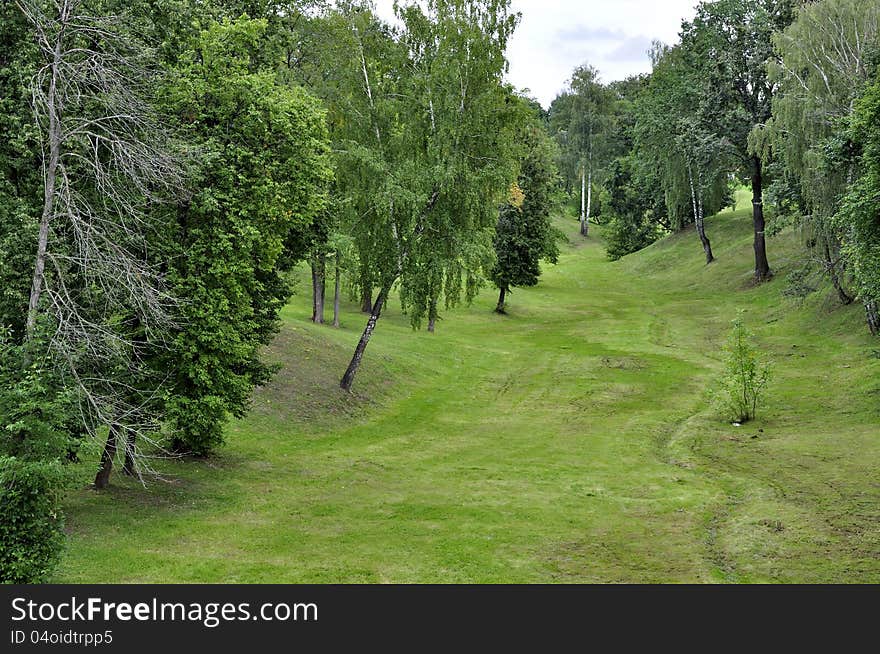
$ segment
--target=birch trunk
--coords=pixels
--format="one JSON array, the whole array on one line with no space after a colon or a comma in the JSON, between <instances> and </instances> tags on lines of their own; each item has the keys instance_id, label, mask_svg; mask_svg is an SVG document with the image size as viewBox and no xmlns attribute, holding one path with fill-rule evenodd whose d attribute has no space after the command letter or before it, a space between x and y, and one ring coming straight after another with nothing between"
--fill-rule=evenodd
<instances>
[{"instance_id":1,"label":"birch trunk","mask_svg":"<svg viewBox=\"0 0 880 654\"><path fill-rule=\"evenodd\" d=\"M350 391L365 351L380 315L388 293L390 289L383 286L373 306L370 317L359 341L351 361L346 371L341 380L340 386L343 390Z\"/></svg>"},{"instance_id":2,"label":"birch trunk","mask_svg":"<svg viewBox=\"0 0 880 654\"><path fill-rule=\"evenodd\" d=\"M878 304L876 300L869 300L864 303L866 314L867 324L872 335L876 335L880 334L880 310L878 310Z\"/></svg>"}]
</instances>

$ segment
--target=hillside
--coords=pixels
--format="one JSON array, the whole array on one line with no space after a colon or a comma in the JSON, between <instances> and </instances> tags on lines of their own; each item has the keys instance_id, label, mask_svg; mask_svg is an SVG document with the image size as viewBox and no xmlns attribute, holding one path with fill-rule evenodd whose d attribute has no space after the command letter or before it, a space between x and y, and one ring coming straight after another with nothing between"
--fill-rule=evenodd
<instances>
[{"instance_id":1,"label":"hillside","mask_svg":"<svg viewBox=\"0 0 880 654\"><path fill-rule=\"evenodd\" d=\"M559 222L571 236L558 265L547 269L538 288L513 292L507 317L492 314L496 296L487 288L472 305L447 312L434 335L413 331L393 300L371 341L353 398L336 387L365 319L348 303L340 331L310 324L308 298L300 293L284 311L284 327L270 354L283 366L276 379L257 394L250 417L234 423L219 456L201 461L156 461L163 479L142 487L116 474L110 492L76 491L68 502L69 547L55 582L880 582L880 437L880 343L866 335L859 307L839 307L825 290L798 304L781 293L800 247L793 232L769 239L768 248L776 279L756 288L751 283L751 226L745 210L722 213L706 223L718 261L706 268L696 235L687 230L617 263L607 262L599 235L582 242L575 221ZM775 363L767 407L756 422L736 428L717 418L706 393L720 366L720 347L739 308ZM83 485L93 470L82 464Z\"/></svg>"}]
</instances>

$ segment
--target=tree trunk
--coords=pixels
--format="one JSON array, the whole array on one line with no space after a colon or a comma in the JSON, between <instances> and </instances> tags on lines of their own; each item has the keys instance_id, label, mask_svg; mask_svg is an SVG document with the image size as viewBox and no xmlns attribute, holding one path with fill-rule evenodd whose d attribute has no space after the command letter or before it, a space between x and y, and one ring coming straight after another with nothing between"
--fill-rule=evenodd
<instances>
[{"instance_id":1,"label":"tree trunk","mask_svg":"<svg viewBox=\"0 0 880 654\"><path fill-rule=\"evenodd\" d=\"M843 287L837 268L837 263L831 250L830 237L824 234L822 237L824 253L824 265L826 270L842 304L847 305L851 304L855 300L846 291Z\"/></svg>"},{"instance_id":2,"label":"tree trunk","mask_svg":"<svg viewBox=\"0 0 880 654\"><path fill-rule=\"evenodd\" d=\"M501 314L505 314L505 303L506 295L508 290L506 286L501 286L499 294L499 299L496 307L495 312Z\"/></svg>"},{"instance_id":3,"label":"tree trunk","mask_svg":"<svg viewBox=\"0 0 880 654\"><path fill-rule=\"evenodd\" d=\"M125 455L122 472L128 476L137 477L139 476L137 469L135 457L136 432L132 430L129 434L126 440Z\"/></svg>"},{"instance_id":4,"label":"tree trunk","mask_svg":"<svg viewBox=\"0 0 880 654\"><path fill-rule=\"evenodd\" d=\"M590 138L589 155L588 171L587 182L587 202L585 214L583 234L586 238L589 234L589 223L591 212L592 184L592 133Z\"/></svg>"},{"instance_id":5,"label":"tree trunk","mask_svg":"<svg viewBox=\"0 0 880 654\"><path fill-rule=\"evenodd\" d=\"M872 335L876 335L880 334L880 310L878 310L878 305L876 300L867 300L865 304L867 323L870 331Z\"/></svg>"},{"instance_id":6,"label":"tree trunk","mask_svg":"<svg viewBox=\"0 0 880 654\"><path fill-rule=\"evenodd\" d=\"M432 300L429 305L428 318L428 323L427 330L430 334L435 332L435 326L437 315L437 304L436 300Z\"/></svg>"},{"instance_id":7,"label":"tree trunk","mask_svg":"<svg viewBox=\"0 0 880 654\"><path fill-rule=\"evenodd\" d=\"M312 321L317 324L324 324L325 284L326 255L323 253L314 257L312 266L313 288L313 314Z\"/></svg>"},{"instance_id":8,"label":"tree trunk","mask_svg":"<svg viewBox=\"0 0 880 654\"><path fill-rule=\"evenodd\" d=\"M581 182L581 200L580 223L580 234L584 237L586 234L586 216L585 212L586 190L586 173L585 168L582 167Z\"/></svg>"},{"instance_id":9,"label":"tree trunk","mask_svg":"<svg viewBox=\"0 0 880 654\"><path fill-rule=\"evenodd\" d=\"M26 321L26 337L29 342L33 338L42 288L48 242L49 224L54 211L54 199L62 136L62 129L56 109L57 80L61 63L61 51L63 35L63 29L57 38L47 99L49 156L45 169L44 184L44 201L39 231L36 257Z\"/></svg>"},{"instance_id":10,"label":"tree trunk","mask_svg":"<svg viewBox=\"0 0 880 654\"><path fill-rule=\"evenodd\" d=\"M364 284L362 289L361 312L369 314L371 313L373 308L372 295L372 288L368 284Z\"/></svg>"},{"instance_id":11,"label":"tree trunk","mask_svg":"<svg viewBox=\"0 0 880 654\"><path fill-rule=\"evenodd\" d=\"M711 244L705 232L704 220L702 214L697 222L697 229L700 240L704 250L707 265L714 261L714 256L711 248Z\"/></svg>"},{"instance_id":12,"label":"tree trunk","mask_svg":"<svg viewBox=\"0 0 880 654\"><path fill-rule=\"evenodd\" d=\"M339 328L340 324L340 301L341 271L337 255L335 267L334 303L333 308L333 327Z\"/></svg>"},{"instance_id":13,"label":"tree trunk","mask_svg":"<svg viewBox=\"0 0 880 654\"><path fill-rule=\"evenodd\" d=\"M711 244L706 234L705 229L701 191L695 187L692 171L689 163L688 168L688 179L691 192L695 226L697 232L704 250L707 265L714 261L714 256L711 249Z\"/></svg>"},{"instance_id":14,"label":"tree trunk","mask_svg":"<svg viewBox=\"0 0 880 654\"><path fill-rule=\"evenodd\" d=\"M311 276L312 282L312 298L313 310L311 318L312 323L316 322L318 313L317 308L318 289L317 284L317 269L314 257L310 261Z\"/></svg>"},{"instance_id":15,"label":"tree trunk","mask_svg":"<svg viewBox=\"0 0 880 654\"><path fill-rule=\"evenodd\" d=\"M374 304L369 318L367 324L356 348L350 363L340 383L341 388L349 392L354 382L355 376L358 370L365 350L381 314L388 292L388 288L382 288Z\"/></svg>"},{"instance_id":16,"label":"tree trunk","mask_svg":"<svg viewBox=\"0 0 880 654\"><path fill-rule=\"evenodd\" d=\"M117 449L117 429L116 425L111 425L109 431L107 440L102 454L100 467L98 472L94 481L94 485L96 489L100 490L104 489L108 486L113 464Z\"/></svg>"},{"instance_id":17,"label":"tree trunk","mask_svg":"<svg viewBox=\"0 0 880 654\"><path fill-rule=\"evenodd\" d=\"M753 196L754 251L755 255L755 279L760 282L768 280L772 275L766 253L765 230L765 221L763 209L762 170L762 165L759 157L753 157L753 164L752 188Z\"/></svg>"}]
</instances>

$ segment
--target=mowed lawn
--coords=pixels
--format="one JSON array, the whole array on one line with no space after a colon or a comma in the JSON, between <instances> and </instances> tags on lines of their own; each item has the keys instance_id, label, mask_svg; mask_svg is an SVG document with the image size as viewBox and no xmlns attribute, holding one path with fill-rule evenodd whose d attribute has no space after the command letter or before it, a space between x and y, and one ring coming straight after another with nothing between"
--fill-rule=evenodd
<instances>
[{"instance_id":1,"label":"mowed lawn","mask_svg":"<svg viewBox=\"0 0 880 654\"><path fill-rule=\"evenodd\" d=\"M336 387L366 318L347 302L341 330L311 324L306 284L284 312L284 326L269 355L283 366L274 381L256 395L251 415L230 425L225 447L211 460L155 460L160 476L145 487L114 473L111 490L100 494L84 487L94 463L79 465L82 482L67 501L69 544L56 582L342 582L880 582L880 341L867 336L859 306L839 307L825 288L802 301L785 298L786 276L798 263L800 236L788 233L769 239L769 256L777 277L767 285L752 286L751 224L745 209L708 220L708 232L719 261L706 268L696 234L686 230L616 264L606 260L599 228L585 241L576 235L576 221L558 219L571 238L557 266L548 266L538 288L515 291L509 299L509 316L494 315L495 293L487 288L472 305L445 313L434 334L413 331L393 298L374 335L352 397ZM739 427L728 424L713 410L709 392L721 366L721 346L738 308L774 363L767 407L756 422Z\"/></svg>"}]
</instances>

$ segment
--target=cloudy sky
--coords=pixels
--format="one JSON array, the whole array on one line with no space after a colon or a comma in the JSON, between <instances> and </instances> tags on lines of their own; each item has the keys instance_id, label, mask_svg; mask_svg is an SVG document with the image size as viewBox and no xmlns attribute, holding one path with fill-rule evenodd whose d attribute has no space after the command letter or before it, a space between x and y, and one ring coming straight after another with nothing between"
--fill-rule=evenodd
<instances>
[{"instance_id":1,"label":"cloudy sky","mask_svg":"<svg viewBox=\"0 0 880 654\"><path fill-rule=\"evenodd\" d=\"M509 47L510 72L509 81L519 88L526 88L546 107L564 87L574 67L583 63L590 63L600 71L603 81L622 79L631 74L650 71L650 63L646 53L653 38L670 44L676 41L682 19L692 19L697 0L512 0L513 8L522 13L522 21ZM386 19L393 20L392 0L376 0L377 10Z\"/></svg>"}]
</instances>

